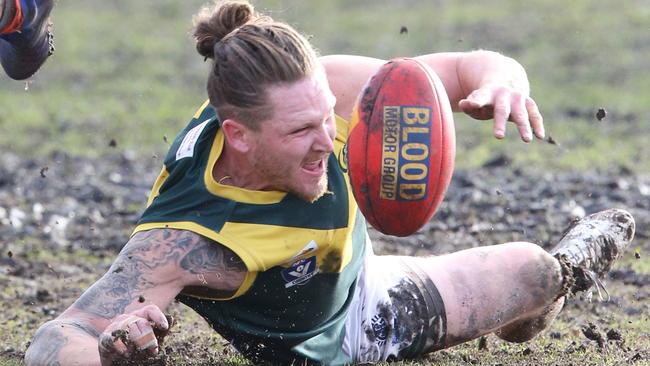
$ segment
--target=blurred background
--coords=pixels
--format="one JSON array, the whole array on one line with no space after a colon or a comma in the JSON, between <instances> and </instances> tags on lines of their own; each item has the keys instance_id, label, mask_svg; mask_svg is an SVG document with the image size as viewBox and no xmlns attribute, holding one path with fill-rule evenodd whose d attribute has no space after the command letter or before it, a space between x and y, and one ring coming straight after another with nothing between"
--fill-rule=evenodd
<instances>
[{"instance_id":1,"label":"blurred background","mask_svg":"<svg viewBox=\"0 0 650 366\"><path fill-rule=\"evenodd\" d=\"M513 57L524 65L529 75L533 94L544 115L549 139L525 145L517 138L514 126L509 126L509 139L500 142L491 137L491 123L473 121L458 115L456 120L458 141L457 166L467 168L478 167L506 152L513 164L546 169L570 169L587 170L625 167L638 172L647 172L650 165L650 122L650 1L532 0L524 2L512 0L460 1L440 0L339 0L335 1L262 0L254 2L258 10L290 23L307 35L322 54L346 53L388 58L443 51L494 50ZM192 16L205 1L201 0L87 0L83 1L61 1L53 13L56 53L27 84L0 75L0 149L32 157L46 157L54 152L97 157L117 151L143 157L163 155L176 134L206 97L204 87L208 66L196 52L190 34ZM602 107L607 116L599 121L595 115Z\"/></svg>"}]
</instances>

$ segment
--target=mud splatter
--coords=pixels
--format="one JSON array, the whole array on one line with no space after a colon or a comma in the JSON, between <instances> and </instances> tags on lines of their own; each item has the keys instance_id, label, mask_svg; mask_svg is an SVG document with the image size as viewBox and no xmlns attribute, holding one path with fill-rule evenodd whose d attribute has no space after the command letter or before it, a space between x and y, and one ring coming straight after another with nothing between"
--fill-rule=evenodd
<instances>
[{"instance_id":1,"label":"mud splatter","mask_svg":"<svg viewBox=\"0 0 650 366\"><path fill-rule=\"evenodd\" d=\"M623 339L622 335L621 335L620 331L619 331L615 329L611 329L605 334L607 335L607 339L610 340L619 341Z\"/></svg>"},{"instance_id":2,"label":"mud splatter","mask_svg":"<svg viewBox=\"0 0 650 366\"><path fill-rule=\"evenodd\" d=\"M336 252L329 252L324 258L320 266L320 271L326 273L338 272L341 266L342 257L341 257L340 253Z\"/></svg>"},{"instance_id":3,"label":"mud splatter","mask_svg":"<svg viewBox=\"0 0 650 366\"><path fill-rule=\"evenodd\" d=\"M483 336L479 338L478 345L478 350L481 351L488 351L487 337Z\"/></svg>"},{"instance_id":4,"label":"mud splatter","mask_svg":"<svg viewBox=\"0 0 650 366\"><path fill-rule=\"evenodd\" d=\"M602 333L595 324L591 323L587 325L582 327L581 330L584 336L589 339L597 342L599 348L603 348L606 342L605 338Z\"/></svg>"},{"instance_id":5,"label":"mud splatter","mask_svg":"<svg viewBox=\"0 0 650 366\"><path fill-rule=\"evenodd\" d=\"M549 134L545 140L548 144L559 146L559 143L550 135Z\"/></svg>"},{"instance_id":6,"label":"mud splatter","mask_svg":"<svg viewBox=\"0 0 650 366\"><path fill-rule=\"evenodd\" d=\"M128 335L129 333L127 330L119 329L112 332L111 335L113 338L113 342L116 342L117 340L121 340L125 345L129 343L129 339Z\"/></svg>"}]
</instances>

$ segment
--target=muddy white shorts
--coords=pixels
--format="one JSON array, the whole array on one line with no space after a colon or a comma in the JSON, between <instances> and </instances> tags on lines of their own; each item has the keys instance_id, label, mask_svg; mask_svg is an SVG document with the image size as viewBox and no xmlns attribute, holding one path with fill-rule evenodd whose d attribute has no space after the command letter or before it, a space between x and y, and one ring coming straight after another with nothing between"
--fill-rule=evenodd
<instances>
[{"instance_id":1,"label":"muddy white shorts","mask_svg":"<svg viewBox=\"0 0 650 366\"><path fill-rule=\"evenodd\" d=\"M395 256L376 256L369 244L366 248L365 262L359 278L346 323L343 345L344 352L353 359L355 363L371 363L389 360L398 360L416 357L424 353L444 348L444 343L446 332L446 319L443 301L433 283L415 263L407 257Z\"/></svg>"}]
</instances>

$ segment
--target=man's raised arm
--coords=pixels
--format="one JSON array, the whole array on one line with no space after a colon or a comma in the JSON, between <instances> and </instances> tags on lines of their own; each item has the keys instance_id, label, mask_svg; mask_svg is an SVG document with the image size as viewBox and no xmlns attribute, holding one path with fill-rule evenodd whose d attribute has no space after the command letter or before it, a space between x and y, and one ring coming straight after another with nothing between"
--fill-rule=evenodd
<instances>
[{"instance_id":1,"label":"man's raised arm","mask_svg":"<svg viewBox=\"0 0 650 366\"><path fill-rule=\"evenodd\" d=\"M134 234L105 275L83 293L81 297L57 318L42 325L36 333L25 357L27 365L107 365L120 358L131 358L135 353L144 351L153 354L157 352L158 345L153 333L153 327L165 331L170 327L161 309L165 309L183 288L194 286L207 287L215 290L235 292L242 283L246 274L246 267L233 252L217 243L189 231L165 229L155 229ZM123 334L128 330L128 340L125 345Z\"/></svg>"}]
</instances>

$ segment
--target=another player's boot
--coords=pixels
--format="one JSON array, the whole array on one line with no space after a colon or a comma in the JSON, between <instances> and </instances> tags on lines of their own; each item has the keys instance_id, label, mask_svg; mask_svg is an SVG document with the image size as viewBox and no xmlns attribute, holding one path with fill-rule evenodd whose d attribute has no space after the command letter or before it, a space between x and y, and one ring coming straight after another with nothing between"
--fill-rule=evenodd
<instances>
[{"instance_id":1,"label":"another player's boot","mask_svg":"<svg viewBox=\"0 0 650 366\"><path fill-rule=\"evenodd\" d=\"M572 224L566 231L562 239L550 252L564 264L568 266L574 280L571 290L572 293L589 290L592 286L596 287L598 293L601 297L600 288L606 291L599 280L609 271L614 261L620 257L630 244L634 236L635 224L633 217L629 212L619 209L610 209L587 216Z\"/></svg>"},{"instance_id":2,"label":"another player's boot","mask_svg":"<svg viewBox=\"0 0 650 366\"><path fill-rule=\"evenodd\" d=\"M54 51L53 36L50 31L49 16L54 4L54 0L5 0L5 4L0 22L0 62L8 76L17 80L23 80L33 75Z\"/></svg>"}]
</instances>

